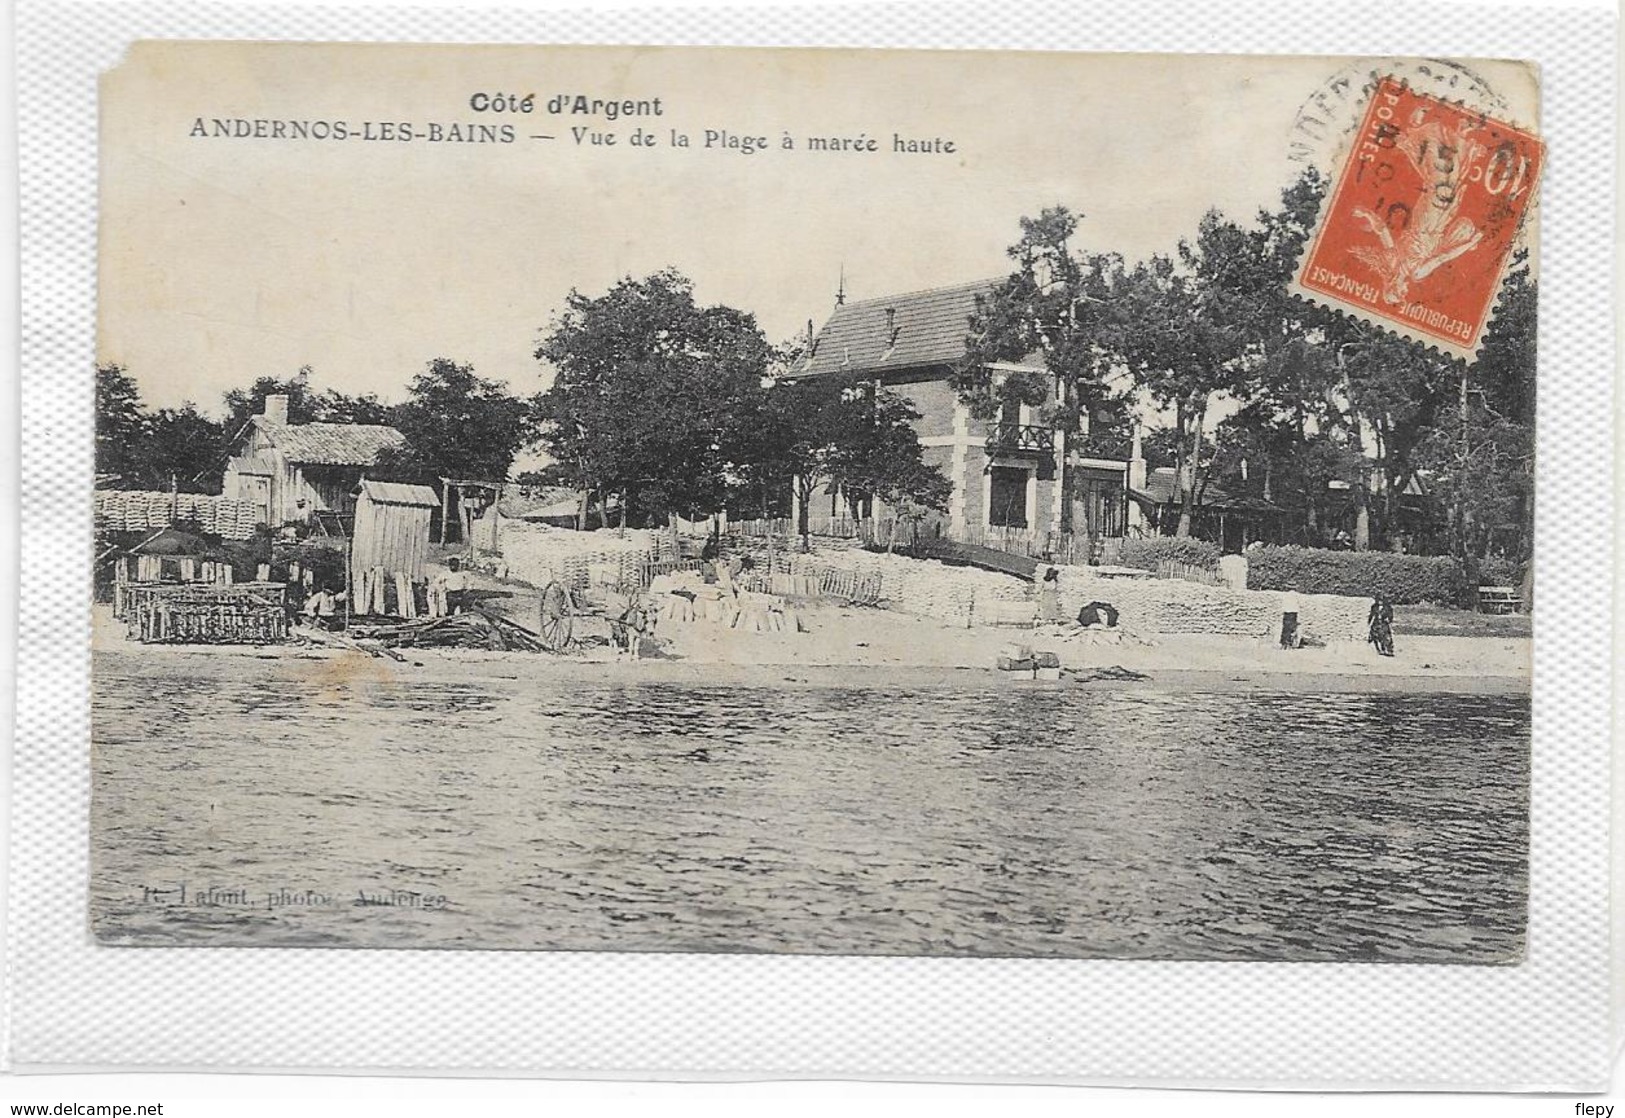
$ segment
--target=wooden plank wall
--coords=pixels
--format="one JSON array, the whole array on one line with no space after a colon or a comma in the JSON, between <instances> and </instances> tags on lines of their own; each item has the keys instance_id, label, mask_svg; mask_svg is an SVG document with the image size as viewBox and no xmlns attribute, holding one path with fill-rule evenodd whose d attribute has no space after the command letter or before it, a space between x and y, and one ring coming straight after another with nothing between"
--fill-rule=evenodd
<instances>
[{"instance_id":1,"label":"wooden plank wall","mask_svg":"<svg viewBox=\"0 0 1625 1118\"><path fill-rule=\"evenodd\" d=\"M356 572L378 567L388 572L405 572L413 583L424 581L430 536L429 531L431 508L374 502L364 496L357 502L352 541L352 584L359 582Z\"/></svg>"}]
</instances>

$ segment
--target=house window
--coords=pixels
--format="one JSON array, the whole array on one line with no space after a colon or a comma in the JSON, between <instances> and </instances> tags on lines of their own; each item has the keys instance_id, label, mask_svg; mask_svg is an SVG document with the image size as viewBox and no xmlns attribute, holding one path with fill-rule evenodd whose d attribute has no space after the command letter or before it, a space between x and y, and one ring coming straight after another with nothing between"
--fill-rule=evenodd
<instances>
[{"instance_id":1,"label":"house window","mask_svg":"<svg viewBox=\"0 0 1625 1118\"><path fill-rule=\"evenodd\" d=\"M1032 471L1023 467L995 466L991 470L991 482L989 492L988 522L990 526L1022 528L1028 527L1027 510L1028 481Z\"/></svg>"}]
</instances>

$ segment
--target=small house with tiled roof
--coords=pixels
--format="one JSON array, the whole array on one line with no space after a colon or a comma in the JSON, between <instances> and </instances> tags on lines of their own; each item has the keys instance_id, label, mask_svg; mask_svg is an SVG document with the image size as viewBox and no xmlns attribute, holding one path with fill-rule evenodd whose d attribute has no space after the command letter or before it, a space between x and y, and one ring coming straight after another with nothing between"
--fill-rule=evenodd
<instances>
[{"instance_id":1,"label":"small house with tiled roof","mask_svg":"<svg viewBox=\"0 0 1625 1118\"><path fill-rule=\"evenodd\" d=\"M1062 523L1061 466L1067 453L1066 434L1039 423L1039 407L1020 406L989 422L973 418L949 379L966 358L970 323L980 299L990 294L998 281L989 280L837 304L792 375L796 378L835 376L876 383L907 398L921 417L914 422L927 464L937 467L953 484L949 511L940 528L961 539L978 540L985 530L1058 531ZM1127 514L1128 463L1072 455L1070 472L1074 480L1072 530L1098 537L1123 535ZM1046 371L1036 354L1021 362L990 365L994 378L1016 372ZM815 515L836 514L838 496L830 493L831 508L812 509ZM1060 386L1051 383L1052 401Z\"/></svg>"},{"instance_id":2,"label":"small house with tiled roof","mask_svg":"<svg viewBox=\"0 0 1625 1118\"><path fill-rule=\"evenodd\" d=\"M287 396L266 396L263 413L252 417L240 435L236 452L226 464L223 486L224 495L253 503L265 523L273 527L311 521L320 511L347 512L353 507L354 494L365 472L376 465L385 451L404 445L404 436L392 426L325 423L289 424Z\"/></svg>"},{"instance_id":3,"label":"small house with tiled roof","mask_svg":"<svg viewBox=\"0 0 1625 1118\"><path fill-rule=\"evenodd\" d=\"M1202 481L1197 486L1193 508L1194 532L1198 537L1218 542L1226 552L1238 552L1254 541L1280 542L1281 519L1286 510L1261 497L1231 493L1216 483ZM1129 496L1137 507L1149 534L1172 535L1176 530L1183 503L1183 489L1173 468L1160 467L1131 482Z\"/></svg>"}]
</instances>

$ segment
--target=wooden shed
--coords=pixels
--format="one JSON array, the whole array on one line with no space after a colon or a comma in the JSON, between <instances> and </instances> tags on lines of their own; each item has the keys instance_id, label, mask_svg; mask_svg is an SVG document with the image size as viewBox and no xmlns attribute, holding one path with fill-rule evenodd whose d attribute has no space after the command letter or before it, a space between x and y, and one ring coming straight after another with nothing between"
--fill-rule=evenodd
<instances>
[{"instance_id":1,"label":"wooden shed","mask_svg":"<svg viewBox=\"0 0 1625 1118\"><path fill-rule=\"evenodd\" d=\"M430 514L440 504L439 499L431 488L421 485L363 479L354 491L356 499L355 516L351 547L351 585L361 585L365 572L381 570L392 577L403 573L411 584L423 581L430 542Z\"/></svg>"}]
</instances>

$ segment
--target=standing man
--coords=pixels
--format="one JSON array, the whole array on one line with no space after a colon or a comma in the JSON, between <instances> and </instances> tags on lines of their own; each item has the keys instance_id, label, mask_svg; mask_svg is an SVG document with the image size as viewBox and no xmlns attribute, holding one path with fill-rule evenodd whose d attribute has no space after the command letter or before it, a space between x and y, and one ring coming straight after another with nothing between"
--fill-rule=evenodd
<instances>
[{"instance_id":1,"label":"standing man","mask_svg":"<svg viewBox=\"0 0 1625 1118\"><path fill-rule=\"evenodd\" d=\"M1284 649L1295 649L1301 646L1301 635L1299 625L1299 617L1301 606L1300 599L1295 587L1289 587L1283 594L1281 599L1282 619L1280 638L1280 646Z\"/></svg>"},{"instance_id":2,"label":"standing man","mask_svg":"<svg viewBox=\"0 0 1625 1118\"><path fill-rule=\"evenodd\" d=\"M468 587L468 578L461 566L461 560L455 556L447 559L447 569L435 576L431 588L431 597L438 597L444 604L444 614L449 615L464 612L468 607L467 591Z\"/></svg>"}]
</instances>

